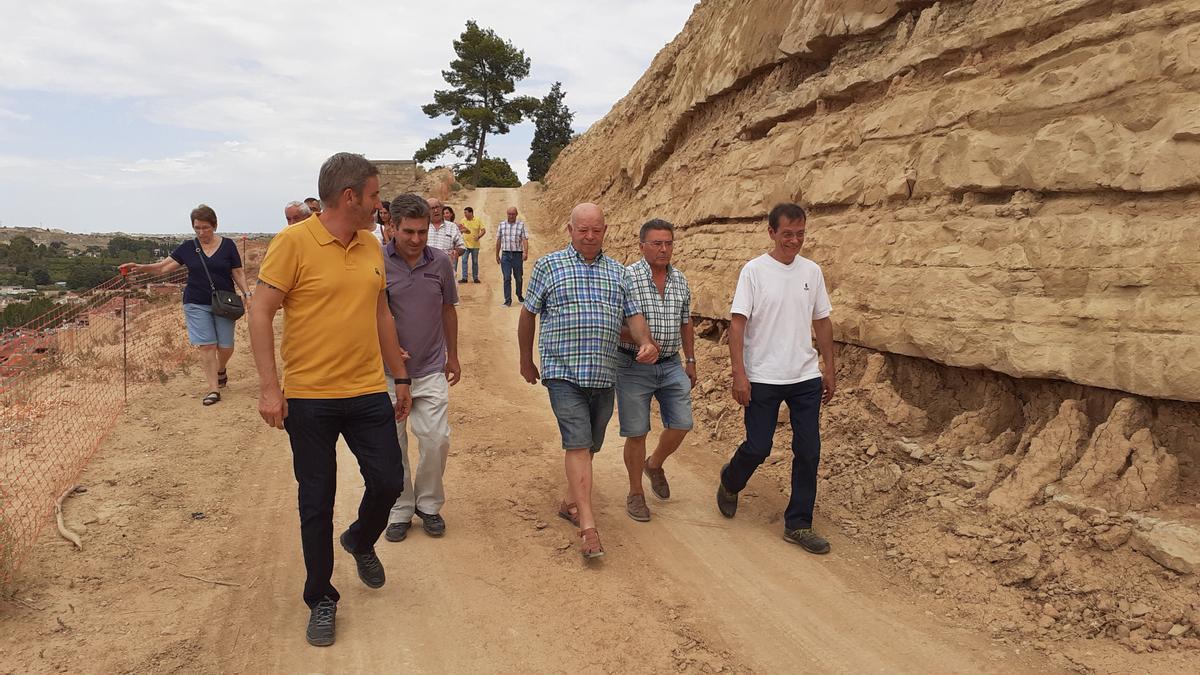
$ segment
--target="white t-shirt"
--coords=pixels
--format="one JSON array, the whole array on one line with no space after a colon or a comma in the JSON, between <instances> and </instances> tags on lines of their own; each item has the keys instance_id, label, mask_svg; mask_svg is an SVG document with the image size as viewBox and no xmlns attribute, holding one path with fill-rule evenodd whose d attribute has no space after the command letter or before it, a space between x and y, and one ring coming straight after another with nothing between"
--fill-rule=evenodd
<instances>
[{"instance_id":1,"label":"white t-shirt","mask_svg":"<svg viewBox=\"0 0 1200 675\"><path fill-rule=\"evenodd\" d=\"M744 345L744 361L746 373L751 382L766 384L792 384L820 377L818 354L812 343L811 321L829 317L831 306L820 266L805 257L797 256L790 265L785 265L766 253L745 264L740 273L731 309L732 313L747 316L747 323Z\"/></svg>"}]
</instances>

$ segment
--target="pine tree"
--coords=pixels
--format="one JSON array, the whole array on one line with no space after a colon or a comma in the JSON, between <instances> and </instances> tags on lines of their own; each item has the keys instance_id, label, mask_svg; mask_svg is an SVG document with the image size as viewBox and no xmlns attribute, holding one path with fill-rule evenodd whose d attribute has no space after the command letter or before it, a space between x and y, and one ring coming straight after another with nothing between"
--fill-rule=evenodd
<instances>
[{"instance_id":1,"label":"pine tree","mask_svg":"<svg viewBox=\"0 0 1200 675\"><path fill-rule=\"evenodd\" d=\"M573 132L571 126L574 115L563 101L565 94L561 89L561 82L555 82L548 93L541 101L535 113L535 131L531 145L531 153L528 159L528 178L532 181L541 181L549 170L555 159L561 151L572 139Z\"/></svg>"},{"instance_id":2,"label":"pine tree","mask_svg":"<svg viewBox=\"0 0 1200 675\"><path fill-rule=\"evenodd\" d=\"M529 75L530 61L522 51L490 29L482 29L473 21L468 21L465 30L452 45L457 56L441 74L451 89L434 91L434 103L422 106L423 112L431 118L450 117L452 130L428 141L413 157L418 162L429 162L449 153L459 158L456 169L471 167L472 182L478 182L481 162L486 158L486 142L489 134L497 135L508 133L511 126L532 114L538 105L536 98L522 96L512 97L516 83Z\"/></svg>"}]
</instances>

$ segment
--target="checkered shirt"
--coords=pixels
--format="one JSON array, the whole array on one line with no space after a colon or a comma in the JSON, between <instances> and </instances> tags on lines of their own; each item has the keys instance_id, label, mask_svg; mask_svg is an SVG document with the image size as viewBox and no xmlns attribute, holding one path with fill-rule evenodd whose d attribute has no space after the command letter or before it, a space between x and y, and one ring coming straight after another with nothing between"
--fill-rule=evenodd
<instances>
[{"instance_id":1,"label":"checkered shirt","mask_svg":"<svg viewBox=\"0 0 1200 675\"><path fill-rule=\"evenodd\" d=\"M681 325L690 322L690 311L691 293L685 276L675 267L669 266L663 295L659 294L650 265L643 259L627 268L630 274L634 296L649 325L653 339L659 346L661 358L677 353L682 347ZM637 345L630 343L621 343L624 348L637 350Z\"/></svg>"},{"instance_id":2,"label":"checkered shirt","mask_svg":"<svg viewBox=\"0 0 1200 675\"><path fill-rule=\"evenodd\" d=\"M448 254L455 249L465 249L465 242L456 224L450 221L443 221L441 227L439 228L431 223L429 227L428 236L428 246L444 251Z\"/></svg>"},{"instance_id":3,"label":"checkered shirt","mask_svg":"<svg viewBox=\"0 0 1200 675\"><path fill-rule=\"evenodd\" d=\"M514 223L509 223L507 219L498 224L497 236L500 246L500 251L522 251L522 241L528 239L528 233L524 222L520 219Z\"/></svg>"},{"instance_id":4,"label":"checkered shirt","mask_svg":"<svg viewBox=\"0 0 1200 675\"><path fill-rule=\"evenodd\" d=\"M537 260L531 273L525 295L524 309L540 316L539 348L542 378L567 380L581 387L598 388L612 387L615 383L615 361L623 318L642 313L634 298L629 273L623 265L602 253L590 264L570 245L565 249L556 251Z\"/></svg>"}]
</instances>

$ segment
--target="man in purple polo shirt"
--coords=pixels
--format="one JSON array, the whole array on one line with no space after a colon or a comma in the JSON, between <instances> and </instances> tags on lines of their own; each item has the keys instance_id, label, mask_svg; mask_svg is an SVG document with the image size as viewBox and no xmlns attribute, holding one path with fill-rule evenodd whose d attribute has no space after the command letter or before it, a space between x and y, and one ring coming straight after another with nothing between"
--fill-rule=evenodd
<instances>
[{"instance_id":1,"label":"man in purple polo shirt","mask_svg":"<svg viewBox=\"0 0 1200 675\"><path fill-rule=\"evenodd\" d=\"M404 469L404 489L391 511L385 536L388 541L399 542L406 538L413 515L421 518L424 532L438 538L445 533L446 523L439 513L445 501L443 477L449 451L448 388L459 381L461 372L457 351L457 317L455 308L458 298L453 266L447 254L429 246L430 204L415 194L402 194L391 201L390 214L395 234L384 250L389 308L394 318L401 346L408 352L407 371L411 378L412 406L408 420L396 423ZM409 425L418 443L419 462L415 474L409 467L407 430ZM401 377L388 387L407 383Z\"/></svg>"}]
</instances>

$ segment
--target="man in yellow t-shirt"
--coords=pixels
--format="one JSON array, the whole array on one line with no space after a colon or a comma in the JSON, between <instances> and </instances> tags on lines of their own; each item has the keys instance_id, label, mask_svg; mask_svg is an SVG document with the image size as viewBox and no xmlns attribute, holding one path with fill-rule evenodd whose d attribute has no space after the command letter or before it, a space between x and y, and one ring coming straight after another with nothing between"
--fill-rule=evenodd
<instances>
[{"instance_id":1,"label":"man in yellow t-shirt","mask_svg":"<svg viewBox=\"0 0 1200 675\"><path fill-rule=\"evenodd\" d=\"M336 440L341 434L356 458L366 484L356 520L340 537L341 546L355 558L360 580L373 589L385 583L384 569L373 548L403 487L402 457L393 421L406 419L411 405L410 382L388 305L381 247L372 234L374 213L380 207L378 169L360 155L338 152L321 166L318 187L324 210L279 232L271 243L260 267L256 298L249 311L251 343L260 382L259 411L268 425L288 431L297 483L302 546L307 576L303 596L311 611L306 637L312 646L332 645L338 592L331 583L333 568L333 514L336 485ZM284 311L282 350L284 381L281 389L275 363L273 318L281 307ZM395 376L397 403L391 404L383 364Z\"/></svg>"},{"instance_id":2,"label":"man in yellow t-shirt","mask_svg":"<svg viewBox=\"0 0 1200 675\"><path fill-rule=\"evenodd\" d=\"M480 246L480 241L487 231L480 219L475 219L473 207L464 207L464 217L459 223L459 227L464 239L466 250L462 258L462 269L460 283L467 283L468 259L472 261L472 274L474 283L480 283L478 262Z\"/></svg>"}]
</instances>

